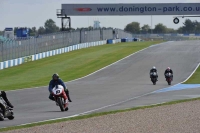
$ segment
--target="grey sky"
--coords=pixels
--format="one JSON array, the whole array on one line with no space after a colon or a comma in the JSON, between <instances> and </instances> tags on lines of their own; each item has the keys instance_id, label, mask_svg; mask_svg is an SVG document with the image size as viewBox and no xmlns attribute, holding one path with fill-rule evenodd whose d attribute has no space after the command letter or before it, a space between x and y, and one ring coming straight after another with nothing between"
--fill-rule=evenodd
<instances>
[{"instance_id":1,"label":"grey sky","mask_svg":"<svg viewBox=\"0 0 200 133\"><path fill-rule=\"evenodd\" d=\"M61 4L74 3L145 3L148 1L148 3L162 3L176 3L185 3L200 2L200 0L123 0L84 0L86 1L80 0L0 0L0 30L4 30L5 27L31 27L35 26L38 28L39 26L43 26L45 21L50 18L52 18L56 23L60 28L60 26L61 20L57 18L56 13L56 9L60 9L61 8ZM79 16L73 17L74 16L71 17L72 21L72 27L76 28L79 27L85 27L91 25L93 25L93 21L95 20L99 20L100 21L102 26L109 27L119 28L123 29L127 23L134 21L140 22L141 26L145 24L147 24L151 25L151 16L94 16L86 17L88 16L83 17ZM173 16L153 16L153 26L158 23L162 23L168 27L177 29L179 27L183 25L184 19L180 18L180 23L177 25L174 24L172 20L173 20ZM200 21L200 18L191 18L192 20L196 20Z\"/></svg>"}]
</instances>

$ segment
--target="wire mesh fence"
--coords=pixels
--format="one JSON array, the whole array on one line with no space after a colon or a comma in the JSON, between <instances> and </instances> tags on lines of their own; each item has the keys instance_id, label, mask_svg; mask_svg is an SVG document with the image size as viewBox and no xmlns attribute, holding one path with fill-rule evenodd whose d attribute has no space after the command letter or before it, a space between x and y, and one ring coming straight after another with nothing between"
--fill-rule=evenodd
<instances>
[{"instance_id":1,"label":"wire mesh fence","mask_svg":"<svg viewBox=\"0 0 200 133\"><path fill-rule=\"evenodd\" d=\"M115 32L116 32L115 35L117 35L117 38L124 38L124 37L128 38L132 38L133 36L133 35L120 29L116 29Z\"/></svg>"},{"instance_id":2,"label":"wire mesh fence","mask_svg":"<svg viewBox=\"0 0 200 133\"><path fill-rule=\"evenodd\" d=\"M60 32L51 34L41 35L34 37L26 38L8 39L0 40L0 62L18 58L21 57L32 55L56 49L73 45L81 43L91 42L103 40L121 38L131 38L133 35L129 33L119 29L105 29L87 30L84 29L80 30L64 32Z\"/></svg>"}]
</instances>

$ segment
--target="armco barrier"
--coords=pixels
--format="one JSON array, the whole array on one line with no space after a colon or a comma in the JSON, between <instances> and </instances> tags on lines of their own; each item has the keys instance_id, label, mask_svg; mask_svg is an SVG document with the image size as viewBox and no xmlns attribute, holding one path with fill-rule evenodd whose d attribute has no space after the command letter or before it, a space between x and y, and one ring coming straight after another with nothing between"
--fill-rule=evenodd
<instances>
[{"instance_id":1,"label":"armco barrier","mask_svg":"<svg viewBox=\"0 0 200 133\"><path fill-rule=\"evenodd\" d=\"M23 63L30 62L28 61L33 61L48 57L64 53L84 48L95 46L107 44L107 41L105 40L101 41L86 43L78 44L71 46L70 46L63 48L58 49L45 52L39 53L37 54L24 57L15 59L2 62L0 62L0 70L11 67L19 65ZM119 42L120 39L116 39L118 40L114 40L114 42Z\"/></svg>"}]
</instances>

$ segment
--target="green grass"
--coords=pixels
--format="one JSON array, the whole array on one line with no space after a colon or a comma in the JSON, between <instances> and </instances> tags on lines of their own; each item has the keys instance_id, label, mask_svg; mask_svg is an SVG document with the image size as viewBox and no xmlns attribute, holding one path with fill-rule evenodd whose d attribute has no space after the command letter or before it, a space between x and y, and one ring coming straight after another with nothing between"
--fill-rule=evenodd
<instances>
[{"instance_id":1,"label":"green grass","mask_svg":"<svg viewBox=\"0 0 200 133\"><path fill-rule=\"evenodd\" d=\"M198 68L194 74L193 74L191 78L188 79L190 80L188 80L183 84L200 84L200 67L198 67Z\"/></svg>"},{"instance_id":2,"label":"green grass","mask_svg":"<svg viewBox=\"0 0 200 133\"><path fill-rule=\"evenodd\" d=\"M4 69L0 71L0 90L13 90L18 89L35 87L48 85L49 82L53 73L58 73L63 81L68 81L76 79L82 77L91 73L120 59L142 49L154 44L161 43L161 41L151 41L147 42L139 42L121 43L113 45L105 45L87 48L78 50L63 54L54 56L31 62L25 63L15 67Z\"/></svg>"},{"instance_id":3,"label":"green grass","mask_svg":"<svg viewBox=\"0 0 200 133\"><path fill-rule=\"evenodd\" d=\"M92 114L79 116L70 118L66 118L57 120L53 120L44 122L42 122L31 124L24 125L20 126L16 126L4 128L1 129L0 132L19 129L25 128L28 128L37 126L41 126L41 125L57 123L66 121L75 120L79 120L86 119L94 117L97 117L105 115L114 114L122 112L132 111L142 109L144 109L156 107L163 106L176 104L186 102L198 100L200 100L200 98L194 98L192 99L178 100L164 103L162 104L153 105L138 107L122 110L109 111L109 112L94 113Z\"/></svg>"}]
</instances>

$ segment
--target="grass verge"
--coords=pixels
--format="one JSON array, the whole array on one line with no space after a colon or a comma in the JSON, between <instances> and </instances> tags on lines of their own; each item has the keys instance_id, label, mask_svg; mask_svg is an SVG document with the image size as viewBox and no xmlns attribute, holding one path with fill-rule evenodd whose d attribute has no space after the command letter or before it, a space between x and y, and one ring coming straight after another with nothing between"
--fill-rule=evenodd
<instances>
[{"instance_id":1,"label":"grass verge","mask_svg":"<svg viewBox=\"0 0 200 133\"><path fill-rule=\"evenodd\" d=\"M147 47L151 45L160 43L163 41L150 41L146 42L139 42L121 43L113 45L105 45L87 48L74 51L67 53L54 56L35 61L22 64L21 65L5 69L0 71L0 90L14 90L18 89L35 87L48 85L49 82L53 73L59 73L60 77L65 81L70 81L82 77L102 68L127 56L131 54Z\"/></svg>"},{"instance_id":2,"label":"grass verge","mask_svg":"<svg viewBox=\"0 0 200 133\"><path fill-rule=\"evenodd\" d=\"M188 80L183 84L200 84L200 67L198 67L198 68L192 76L193 77L188 78L190 79Z\"/></svg>"},{"instance_id":3,"label":"grass verge","mask_svg":"<svg viewBox=\"0 0 200 133\"><path fill-rule=\"evenodd\" d=\"M37 126L41 126L41 125L57 123L62 122L73 120L77 120L86 119L90 118L95 117L106 115L119 113L122 112L132 111L142 109L144 109L156 107L163 106L176 104L186 102L198 100L200 100L200 98L194 98L192 99L178 100L164 103L162 104L153 105L138 107L122 110L111 111L107 112L95 113L92 114L79 116L71 118L62 119L49 121L36 123L32 124L22 125L24 126L18 126L3 128L0 130L0 132L19 129L25 128L28 128Z\"/></svg>"}]
</instances>

